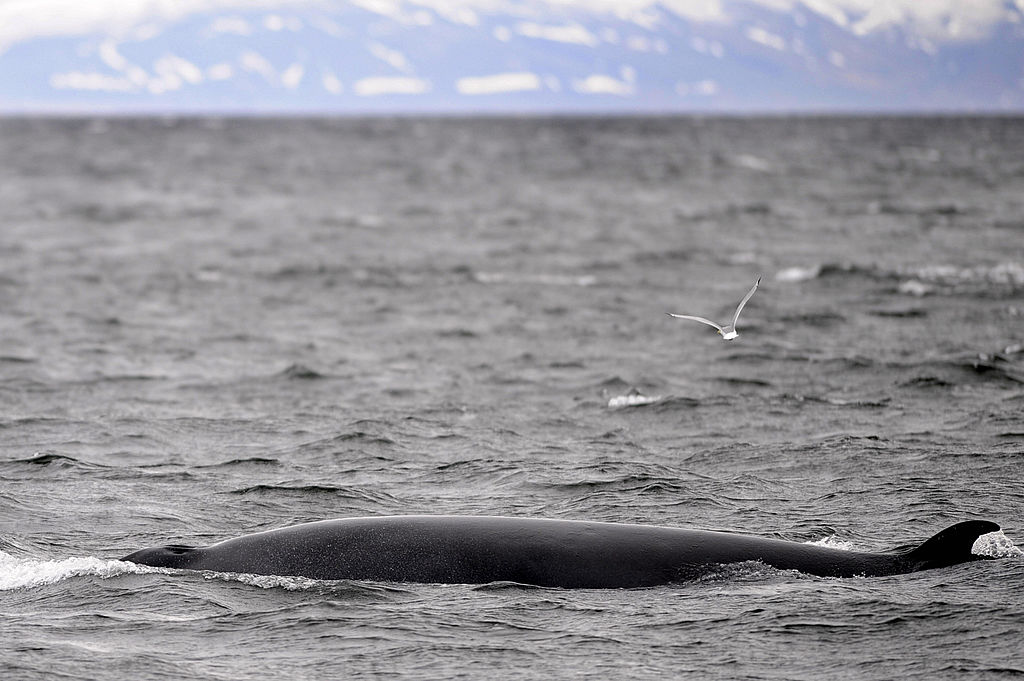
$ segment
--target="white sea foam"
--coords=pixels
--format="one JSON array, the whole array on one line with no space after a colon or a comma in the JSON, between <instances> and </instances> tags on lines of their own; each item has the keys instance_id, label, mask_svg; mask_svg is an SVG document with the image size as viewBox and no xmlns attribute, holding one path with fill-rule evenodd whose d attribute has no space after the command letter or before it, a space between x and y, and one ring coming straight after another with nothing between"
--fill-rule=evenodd
<instances>
[{"instance_id":1,"label":"white sea foam","mask_svg":"<svg viewBox=\"0 0 1024 681\"><path fill-rule=\"evenodd\" d=\"M921 297L931 293L935 288L915 279L899 283L898 292L905 294Z\"/></svg>"},{"instance_id":2,"label":"white sea foam","mask_svg":"<svg viewBox=\"0 0 1024 681\"><path fill-rule=\"evenodd\" d=\"M304 577L292 576L260 575L244 573L234 573L207 571L202 573L205 579L212 580L235 581L265 589L282 588L291 591L297 591L309 589L322 584L321 581Z\"/></svg>"},{"instance_id":3,"label":"white sea foam","mask_svg":"<svg viewBox=\"0 0 1024 681\"><path fill-rule=\"evenodd\" d=\"M1000 530L995 532L982 535L976 540L972 547L972 554L999 558L1014 557L1019 557L1024 555L1024 551L1017 547L1012 540Z\"/></svg>"},{"instance_id":4,"label":"white sea foam","mask_svg":"<svg viewBox=\"0 0 1024 681\"><path fill-rule=\"evenodd\" d=\"M769 172L773 170L773 166L770 161L750 154L741 154L733 157L733 163L740 167L760 172Z\"/></svg>"},{"instance_id":5,"label":"white sea foam","mask_svg":"<svg viewBox=\"0 0 1024 681\"><path fill-rule=\"evenodd\" d=\"M971 552L976 555L987 556L997 558L1017 557L1024 556L1024 551L1017 547L1012 540L1001 531L994 532L982 535L974 542ZM854 550L854 544L831 535L816 540L804 542L811 545L822 546L843 550Z\"/></svg>"},{"instance_id":6,"label":"white sea foam","mask_svg":"<svg viewBox=\"0 0 1024 681\"><path fill-rule=\"evenodd\" d=\"M104 579L127 574L152 572L156 569L123 561L101 559L93 557L72 557L55 560L40 560L16 558L0 550L0 591L37 587L59 582L66 579L82 576L97 576Z\"/></svg>"},{"instance_id":7,"label":"white sea foam","mask_svg":"<svg viewBox=\"0 0 1024 681\"><path fill-rule=\"evenodd\" d=\"M657 402L662 399L662 396L649 396L636 393L629 394L612 397L608 403L608 408L615 409L629 407L641 406Z\"/></svg>"},{"instance_id":8,"label":"white sea foam","mask_svg":"<svg viewBox=\"0 0 1024 681\"><path fill-rule=\"evenodd\" d=\"M577 276L556 274L526 274L495 272L477 272L472 275L477 282L487 284L534 284L554 286L578 286L582 287L593 286L599 282L594 275L581 275Z\"/></svg>"},{"instance_id":9,"label":"white sea foam","mask_svg":"<svg viewBox=\"0 0 1024 681\"><path fill-rule=\"evenodd\" d=\"M104 579L131 574L171 574L178 571L166 568L158 568L117 560L102 559L94 557L74 557L52 560L39 560L14 557L0 550L0 591L35 588L52 584L75 577L92 576ZM216 572L202 572L204 579L234 581L265 589L280 588L294 591L307 589L319 585L320 581L303 577L262 575Z\"/></svg>"},{"instance_id":10,"label":"white sea foam","mask_svg":"<svg viewBox=\"0 0 1024 681\"><path fill-rule=\"evenodd\" d=\"M796 266L783 269L776 273L775 278L777 281L794 283L806 281L816 278L821 272L821 265L813 265L815 266L803 267Z\"/></svg>"},{"instance_id":11,"label":"white sea foam","mask_svg":"<svg viewBox=\"0 0 1024 681\"><path fill-rule=\"evenodd\" d=\"M1019 556L1024 556L1024 552L1019 549L1012 539L1003 534L1001 529L979 537L971 548L971 553L981 556L990 556L994 558L1013 558ZM831 549L840 549L844 551L852 551L854 545L833 535L805 543L815 546L825 546Z\"/></svg>"},{"instance_id":12,"label":"white sea foam","mask_svg":"<svg viewBox=\"0 0 1024 681\"><path fill-rule=\"evenodd\" d=\"M840 539L834 535L830 535L815 540L804 542L807 544L847 551L853 550L854 547L852 543L848 541Z\"/></svg>"},{"instance_id":13,"label":"white sea foam","mask_svg":"<svg viewBox=\"0 0 1024 681\"><path fill-rule=\"evenodd\" d=\"M988 265L981 265L966 267L939 264L910 268L902 273L924 281L954 284L963 283L971 284L986 283L1018 287L1024 285L1024 264L1012 261Z\"/></svg>"}]
</instances>

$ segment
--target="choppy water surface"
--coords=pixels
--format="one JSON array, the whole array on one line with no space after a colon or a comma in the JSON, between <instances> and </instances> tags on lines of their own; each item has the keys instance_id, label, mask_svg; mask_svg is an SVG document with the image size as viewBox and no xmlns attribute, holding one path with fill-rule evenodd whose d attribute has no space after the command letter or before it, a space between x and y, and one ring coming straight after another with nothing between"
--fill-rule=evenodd
<instances>
[{"instance_id":1,"label":"choppy water surface","mask_svg":"<svg viewBox=\"0 0 1024 681\"><path fill-rule=\"evenodd\" d=\"M1 120L0 127L0 662L6 678L441 678L598 676L789 679L988 678L1021 674L1024 562L1015 557L890 578L835 580L742 565L693 584L617 591L359 583L157 571L114 561L135 548L164 543L203 544L258 530L341 516L418 513L529 515L725 529L876 550L918 541L963 518L994 519L1006 533L996 552L1011 556L1024 537L1024 121L1009 119L394 120ZM759 274L765 278L741 318L739 339L726 343L709 327L666 317L667 310L724 319Z\"/></svg>"}]
</instances>

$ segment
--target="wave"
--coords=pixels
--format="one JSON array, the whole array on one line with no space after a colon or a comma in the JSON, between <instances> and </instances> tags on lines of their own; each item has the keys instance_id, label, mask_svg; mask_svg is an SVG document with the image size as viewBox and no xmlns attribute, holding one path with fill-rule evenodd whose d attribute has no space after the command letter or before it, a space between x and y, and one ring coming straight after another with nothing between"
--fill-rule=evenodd
<instances>
[{"instance_id":1,"label":"wave","mask_svg":"<svg viewBox=\"0 0 1024 681\"><path fill-rule=\"evenodd\" d=\"M748 386L753 387L771 387L774 383L761 379L756 379L732 376L727 376L714 379L718 382L724 383L731 386L742 387Z\"/></svg>"},{"instance_id":2,"label":"wave","mask_svg":"<svg viewBox=\"0 0 1024 681\"><path fill-rule=\"evenodd\" d=\"M551 588L511 581L496 581L488 583L470 586L470 591L483 592L525 591L543 591Z\"/></svg>"},{"instance_id":3,"label":"wave","mask_svg":"<svg viewBox=\"0 0 1024 681\"><path fill-rule=\"evenodd\" d=\"M670 395L661 399L653 404L653 409L656 413L661 414L679 411L684 411L696 408L705 404L705 400L693 397L678 396Z\"/></svg>"},{"instance_id":4,"label":"wave","mask_svg":"<svg viewBox=\"0 0 1024 681\"><path fill-rule=\"evenodd\" d=\"M684 496L689 489L678 477L641 472L626 472L610 477L582 477L575 480L562 480L533 483L548 490L574 494L582 491L586 497L610 492L618 494L628 492L632 498L646 494L667 494L671 496ZM605 472L599 469L598 473Z\"/></svg>"},{"instance_id":5,"label":"wave","mask_svg":"<svg viewBox=\"0 0 1024 681\"><path fill-rule=\"evenodd\" d=\"M1017 547L1012 540L1004 534L1002 530L979 536L972 546L971 552L976 555L994 558L1010 558L1024 556L1024 551ZM818 539L806 541L805 544L828 547L847 551L856 550L855 545L851 542L841 539L835 535L828 535Z\"/></svg>"},{"instance_id":6,"label":"wave","mask_svg":"<svg viewBox=\"0 0 1024 681\"><path fill-rule=\"evenodd\" d=\"M322 438L312 440L290 447L283 453L287 456L299 454L324 453L333 454L355 450L361 453L368 453L369 448L374 451L387 450L398 447L398 443L389 437L359 429L360 423L351 424L357 429ZM370 427L377 427L377 424L365 423Z\"/></svg>"},{"instance_id":7,"label":"wave","mask_svg":"<svg viewBox=\"0 0 1024 681\"><path fill-rule=\"evenodd\" d=\"M202 571L202 577L208 580L235 581L265 589L280 588L290 591L302 591L316 588L324 583L320 580L316 580L304 577L292 576L259 575L244 573L232 573L208 571Z\"/></svg>"},{"instance_id":8,"label":"wave","mask_svg":"<svg viewBox=\"0 0 1024 681\"><path fill-rule=\"evenodd\" d=\"M608 408L613 409L642 406L653 404L658 402L663 398L660 396L647 396L639 394L628 394L612 397L608 402Z\"/></svg>"},{"instance_id":9,"label":"wave","mask_svg":"<svg viewBox=\"0 0 1024 681\"><path fill-rule=\"evenodd\" d=\"M877 275L877 270L871 267L866 267L849 263L822 263L806 266L792 266L778 271L773 278L777 281L787 283L797 283L822 278L844 276L861 276L873 278Z\"/></svg>"},{"instance_id":10,"label":"wave","mask_svg":"<svg viewBox=\"0 0 1024 681\"><path fill-rule=\"evenodd\" d=\"M607 405L609 409L616 409L649 405L657 403L664 399L663 396L658 395L652 396L644 395L635 389L631 389L630 391L622 395L618 395L610 398Z\"/></svg>"},{"instance_id":11,"label":"wave","mask_svg":"<svg viewBox=\"0 0 1024 681\"><path fill-rule=\"evenodd\" d=\"M904 380L899 383L901 387L930 389L935 388L947 388L966 383L988 383L992 382L1018 384L1024 383L1024 370L1008 356L1000 353L991 354L983 353L971 356L962 356L946 359L904 365L896 364L888 365L891 370L905 369L916 372L916 375Z\"/></svg>"},{"instance_id":12,"label":"wave","mask_svg":"<svg viewBox=\"0 0 1024 681\"><path fill-rule=\"evenodd\" d=\"M325 375L312 369L301 363L293 363L277 375L286 379L304 380L312 380L325 378Z\"/></svg>"},{"instance_id":13,"label":"wave","mask_svg":"<svg viewBox=\"0 0 1024 681\"><path fill-rule=\"evenodd\" d=\"M343 282L350 282L362 287L377 287L385 289L406 289L419 285L425 276L439 276L438 272L429 269L425 271L413 271L383 266L370 266L356 267L344 265L302 262L285 265L259 273L255 276L277 283L306 283L311 282L328 289L338 286Z\"/></svg>"},{"instance_id":14,"label":"wave","mask_svg":"<svg viewBox=\"0 0 1024 681\"><path fill-rule=\"evenodd\" d=\"M791 315L786 315L779 318L787 324L798 324L818 328L828 328L846 322L846 316L835 312L807 312Z\"/></svg>"},{"instance_id":15,"label":"wave","mask_svg":"<svg viewBox=\"0 0 1024 681\"><path fill-rule=\"evenodd\" d=\"M915 204L909 203L899 203L888 201L874 201L867 204L866 213L873 215L906 215L929 216L948 216L968 214L971 210L957 204L944 202L936 203Z\"/></svg>"},{"instance_id":16,"label":"wave","mask_svg":"<svg viewBox=\"0 0 1024 681\"><path fill-rule=\"evenodd\" d=\"M436 335L441 338L452 339L472 339L480 337L478 333L470 329L462 327L453 327L455 328L442 329L435 332Z\"/></svg>"},{"instance_id":17,"label":"wave","mask_svg":"<svg viewBox=\"0 0 1024 681\"><path fill-rule=\"evenodd\" d=\"M838 278L862 278L870 281L894 283L894 292L920 297L934 294L957 295L975 295L999 297L1018 294L1024 289L1024 263L1009 261L1006 262L971 265L937 264L909 265L890 269L883 266L833 262L783 268L775 273L774 280L785 283L801 283L817 279Z\"/></svg>"},{"instance_id":18,"label":"wave","mask_svg":"<svg viewBox=\"0 0 1024 681\"><path fill-rule=\"evenodd\" d=\"M918 376L899 383L899 387L910 388L919 388L923 389L938 388L948 388L954 386L955 383L930 375Z\"/></svg>"},{"instance_id":19,"label":"wave","mask_svg":"<svg viewBox=\"0 0 1024 681\"><path fill-rule=\"evenodd\" d=\"M1024 368L1017 346L1010 346L1000 352L978 353L964 353L943 357L904 361L895 361L863 355L853 355L842 357L816 357L812 355L795 355L784 359L795 361L813 360L825 370L843 372L884 372L887 376L891 376L899 387L924 390L948 388L966 384L989 383L1001 383L1017 385L1024 383ZM843 406L879 406L887 403L890 398L878 398L849 402L844 402L820 397L820 401ZM736 378L721 378L716 380L743 384L746 379ZM819 399L812 395L792 395L801 401ZM772 384L754 380L752 385L764 387Z\"/></svg>"},{"instance_id":20,"label":"wave","mask_svg":"<svg viewBox=\"0 0 1024 681\"><path fill-rule=\"evenodd\" d=\"M363 431L358 430L340 434L320 441L321 443L326 442L333 443L355 441L387 445L396 445L395 441L385 436L377 435Z\"/></svg>"},{"instance_id":21,"label":"wave","mask_svg":"<svg viewBox=\"0 0 1024 681\"><path fill-rule=\"evenodd\" d=\"M398 507L400 502L393 496L384 492L367 490L361 488L329 485L309 484L282 484L259 484L227 491L225 494L240 495L304 497L325 496L335 496L347 499L353 499Z\"/></svg>"},{"instance_id":22,"label":"wave","mask_svg":"<svg viewBox=\"0 0 1024 681\"><path fill-rule=\"evenodd\" d=\"M307 485L287 485L260 484L232 490L227 493L244 495L249 494L276 493L324 494L330 494L339 493L346 494L351 493L349 489L336 486L311 484Z\"/></svg>"},{"instance_id":23,"label":"wave","mask_svg":"<svg viewBox=\"0 0 1024 681\"><path fill-rule=\"evenodd\" d=\"M209 581L237 582L262 589L283 589L287 591L312 591L335 598L341 598L347 601L369 598L377 601L382 595L393 594L406 594L409 590L399 585L365 580L320 580L297 576L261 575L246 573L237 573L213 571L197 571L202 578ZM139 570L139 572L157 571L166 574L196 574L195 571L157 569Z\"/></svg>"},{"instance_id":24,"label":"wave","mask_svg":"<svg viewBox=\"0 0 1024 681\"><path fill-rule=\"evenodd\" d=\"M102 559L94 557L74 557L52 560L41 560L15 557L0 550L0 591L40 587L76 577L87 576L99 577L103 579L129 574L153 573L157 569L117 560Z\"/></svg>"},{"instance_id":25,"label":"wave","mask_svg":"<svg viewBox=\"0 0 1024 681\"><path fill-rule=\"evenodd\" d=\"M109 468L107 466L77 459L73 457L53 452L38 452L30 457L0 461L0 468L30 466L52 468L56 470L72 469L83 470L96 470Z\"/></svg>"},{"instance_id":26,"label":"wave","mask_svg":"<svg viewBox=\"0 0 1024 681\"><path fill-rule=\"evenodd\" d=\"M1011 539L1004 534L1002 530L982 535L977 539L973 545L971 550L973 554L995 558L1019 557L1024 556L1024 551L1017 547Z\"/></svg>"},{"instance_id":27,"label":"wave","mask_svg":"<svg viewBox=\"0 0 1024 681\"><path fill-rule=\"evenodd\" d=\"M33 357L13 355L0 355L0 363L21 364L29 364L38 362L38 359Z\"/></svg>"},{"instance_id":28,"label":"wave","mask_svg":"<svg viewBox=\"0 0 1024 681\"><path fill-rule=\"evenodd\" d=\"M920 318L925 317L929 314L926 310L919 308L887 309L880 308L868 310L868 314L878 317L889 318Z\"/></svg>"},{"instance_id":29,"label":"wave","mask_svg":"<svg viewBox=\"0 0 1024 681\"><path fill-rule=\"evenodd\" d=\"M949 265L930 265L906 268L897 272L902 277L910 276L923 281L952 287L978 285L992 285L1010 288L1015 291L1024 288L1024 263L1005 262L1000 264L964 267Z\"/></svg>"},{"instance_id":30,"label":"wave","mask_svg":"<svg viewBox=\"0 0 1024 681\"><path fill-rule=\"evenodd\" d=\"M677 248L679 249L670 249L650 251L643 251L638 253L632 257L632 262L643 265L677 262L688 262L694 258L694 251L691 249Z\"/></svg>"},{"instance_id":31,"label":"wave","mask_svg":"<svg viewBox=\"0 0 1024 681\"><path fill-rule=\"evenodd\" d=\"M79 577L97 577L101 579L109 579L129 575L159 574L164 575L186 574L185 571L147 566L119 560L103 559L89 556L47 560L14 557L0 550L0 592L43 587ZM264 589L280 588L290 591L302 591L313 590L330 592L332 596L356 596L379 597L381 593L389 592L404 593L404 589L382 584L346 581L325 581L300 577L202 571L197 573L207 580L233 581Z\"/></svg>"},{"instance_id":32,"label":"wave","mask_svg":"<svg viewBox=\"0 0 1024 681\"><path fill-rule=\"evenodd\" d=\"M847 400L832 398L821 398L821 401L827 404L835 406L871 409L885 408L891 405L892 398L888 396L872 399L853 399Z\"/></svg>"},{"instance_id":33,"label":"wave","mask_svg":"<svg viewBox=\"0 0 1024 681\"><path fill-rule=\"evenodd\" d=\"M633 390L635 389L632 384L618 376L613 376L597 383L595 387L606 393L612 391L620 391Z\"/></svg>"},{"instance_id":34,"label":"wave","mask_svg":"<svg viewBox=\"0 0 1024 681\"><path fill-rule=\"evenodd\" d=\"M821 538L804 542L806 544L848 551L853 550L854 546L851 542L840 539L835 535L828 535Z\"/></svg>"},{"instance_id":35,"label":"wave","mask_svg":"<svg viewBox=\"0 0 1024 681\"><path fill-rule=\"evenodd\" d=\"M211 464L197 465L193 467L198 469L217 468L226 468L244 466L279 466L283 463L279 459L273 458L253 457L235 459Z\"/></svg>"},{"instance_id":36,"label":"wave","mask_svg":"<svg viewBox=\"0 0 1024 681\"><path fill-rule=\"evenodd\" d=\"M723 582L731 583L752 581L759 582L767 578L789 573L804 577L804 573L780 570L760 561L752 560L733 563L708 566L708 570L694 579L693 584L715 584Z\"/></svg>"},{"instance_id":37,"label":"wave","mask_svg":"<svg viewBox=\"0 0 1024 681\"><path fill-rule=\"evenodd\" d=\"M11 460L3 463L22 463L46 466L50 465L69 466L80 463L77 459L64 455L52 453L43 453L39 452L31 457Z\"/></svg>"},{"instance_id":38,"label":"wave","mask_svg":"<svg viewBox=\"0 0 1024 681\"><path fill-rule=\"evenodd\" d=\"M586 287L593 286L599 283L597 277L590 275L582 275L538 273L486 272L479 271L471 273L473 280L482 284L512 284L535 285L557 287L565 286L574 287Z\"/></svg>"}]
</instances>

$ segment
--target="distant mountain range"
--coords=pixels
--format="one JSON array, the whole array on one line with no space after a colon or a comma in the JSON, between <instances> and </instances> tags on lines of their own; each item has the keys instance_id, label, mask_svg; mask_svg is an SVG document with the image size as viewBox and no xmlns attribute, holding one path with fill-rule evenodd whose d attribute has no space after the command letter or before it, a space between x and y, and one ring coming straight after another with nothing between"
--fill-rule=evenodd
<instances>
[{"instance_id":1,"label":"distant mountain range","mask_svg":"<svg viewBox=\"0 0 1024 681\"><path fill-rule=\"evenodd\" d=\"M931 0L879 2L889 13L842 9L865 4L838 0L669 0L659 3L636 0L351 0L289 1L187 0L168 12L168 3L96 0L90 11L44 18L23 16L29 4L0 0L0 112L103 112L346 113L603 112L974 111L983 112L1024 111L1024 0L971 0L955 15L921 11ZM51 0L39 0L39 7L65 7Z\"/></svg>"}]
</instances>

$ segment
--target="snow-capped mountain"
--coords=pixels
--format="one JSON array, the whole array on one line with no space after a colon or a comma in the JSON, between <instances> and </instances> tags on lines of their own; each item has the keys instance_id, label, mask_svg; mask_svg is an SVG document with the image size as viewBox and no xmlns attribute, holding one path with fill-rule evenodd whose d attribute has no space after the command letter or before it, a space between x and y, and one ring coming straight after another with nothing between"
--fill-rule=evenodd
<instances>
[{"instance_id":1,"label":"snow-capped mountain","mask_svg":"<svg viewBox=\"0 0 1024 681\"><path fill-rule=\"evenodd\" d=\"M506 112L851 111L1024 111L1024 0L886 0L663 0L185 0L95 0L90 3L0 1L0 111L237 112Z\"/></svg>"}]
</instances>

